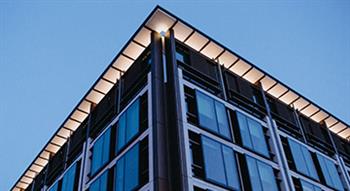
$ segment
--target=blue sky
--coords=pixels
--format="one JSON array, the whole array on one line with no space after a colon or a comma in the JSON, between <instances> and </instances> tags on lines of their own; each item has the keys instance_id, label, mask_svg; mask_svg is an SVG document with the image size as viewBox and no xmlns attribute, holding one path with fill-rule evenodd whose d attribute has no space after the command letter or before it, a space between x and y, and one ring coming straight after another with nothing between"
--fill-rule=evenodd
<instances>
[{"instance_id":1,"label":"blue sky","mask_svg":"<svg viewBox=\"0 0 350 191\"><path fill-rule=\"evenodd\" d=\"M345 121L350 124L350 100L350 1L253 1L221 1L214 3L207 1L200 3L193 1L179 1L175 2L163 1L130 1L126 2L102 1L97 2L93 1L4 1L0 2L0 101L0 128L1 132L0 145L0 190L8 190L31 162L37 154L89 88L154 7L159 4L269 73Z\"/></svg>"}]
</instances>

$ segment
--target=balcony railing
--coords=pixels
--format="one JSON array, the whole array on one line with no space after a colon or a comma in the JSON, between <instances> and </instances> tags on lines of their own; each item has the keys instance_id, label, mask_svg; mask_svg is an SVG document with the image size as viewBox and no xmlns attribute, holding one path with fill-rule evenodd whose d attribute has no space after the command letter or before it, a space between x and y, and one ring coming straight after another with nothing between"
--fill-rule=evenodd
<instances>
[{"instance_id":1,"label":"balcony railing","mask_svg":"<svg viewBox=\"0 0 350 191\"><path fill-rule=\"evenodd\" d=\"M307 141L312 144L311 145L316 147L328 153L329 154L334 154L334 149L332 144L331 139L328 133L327 127L323 124L315 122L308 118L300 114L300 118L305 134Z\"/></svg>"},{"instance_id":2,"label":"balcony railing","mask_svg":"<svg viewBox=\"0 0 350 191\"><path fill-rule=\"evenodd\" d=\"M227 98L231 101L236 105L246 110L251 113L252 110L254 115L259 115L260 119L261 118L266 114L265 106L264 105L263 98L259 89L259 88L238 76L229 71L225 71L223 76L224 76L226 90Z\"/></svg>"}]
</instances>

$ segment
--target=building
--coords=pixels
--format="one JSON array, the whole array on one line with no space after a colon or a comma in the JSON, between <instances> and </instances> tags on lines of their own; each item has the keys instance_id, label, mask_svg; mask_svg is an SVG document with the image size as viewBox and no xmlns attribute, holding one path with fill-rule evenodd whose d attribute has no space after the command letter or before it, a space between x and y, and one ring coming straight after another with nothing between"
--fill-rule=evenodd
<instances>
[{"instance_id":1,"label":"building","mask_svg":"<svg viewBox=\"0 0 350 191\"><path fill-rule=\"evenodd\" d=\"M11 190L16 191L32 191L47 190L51 191L146 190L188 190L193 191L216 190L280 190L285 191L292 190L350 190L350 146L348 142L350 135L350 126L237 54L231 51L182 20L160 7L156 7L66 119L15 184Z\"/></svg>"}]
</instances>

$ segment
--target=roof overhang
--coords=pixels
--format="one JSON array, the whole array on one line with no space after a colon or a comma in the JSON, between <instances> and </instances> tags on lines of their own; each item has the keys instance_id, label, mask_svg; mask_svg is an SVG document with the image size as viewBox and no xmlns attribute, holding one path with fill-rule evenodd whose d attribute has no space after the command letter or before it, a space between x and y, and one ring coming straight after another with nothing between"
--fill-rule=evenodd
<instances>
[{"instance_id":1,"label":"roof overhang","mask_svg":"<svg viewBox=\"0 0 350 191\"><path fill-rule=\"evenodd\" d=\"M160 33L173 29L175 38L201 53L209 58L215 60L232 72L254 84L261 83L264 91L283 102L294 107L306 116L317 122L324 121L327 127L333 132L343 138L349 140L350 136L350 126L313 102L299 94L291 88L273 77L250 62L209 37L200 31L161 7L157 6L146 19L101 75L64 121L60 127L55 133L15 184L11 190L16 191L27 188L34 178L44 167L48 163L50 154L55 154L66 141L70 135L74 132L90 113L91 104L98 104L123 74L132 64L151 42L150 35L153 31Z\"/></svg>"}]
</instances>

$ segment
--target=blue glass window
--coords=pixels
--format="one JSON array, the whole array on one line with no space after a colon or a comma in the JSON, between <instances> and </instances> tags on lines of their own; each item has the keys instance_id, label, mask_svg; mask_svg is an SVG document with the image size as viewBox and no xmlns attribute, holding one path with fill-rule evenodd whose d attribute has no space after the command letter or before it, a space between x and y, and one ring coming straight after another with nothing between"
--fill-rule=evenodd
<instances>
[{"instance_id":1,"label":"blue glass window","mask_svg":"<svg viewBox=\"0 0 350 191\"><path fill-rule=\"evenodd\" d=\"M90 186L89 191L106 191L107 189L108 173L108 171L105 172L93 182Z\"/></svg>"},{"instance_id":2,"label":"blue glass window","mask_svg":"<svg viewBox=\"0 0 350 191\"><path fill-rule=\"evenodd\" d=\"M341 179L337 170L337 168L335 164L330 160L318 154L317 153L317 158L319 162L321 169L327 185L338 190L344 190L344 188L342 184Z\"/></svg>"},{"instance_id":3,"label":"blue glass window","mask_svg":"<svg viewBox=\"0 0 350 191\"><path fill-rule=\"evenodd\" d=\"M263 130L263 129L262 125L258 122L238 112L237 113L237 117L241 136L242 144L246 147L259 153L265 156L269 157L269 153L268 148Z\"/></svg>"},{"instance_id":4,"label":"blue glass window","mask_svg":"<svg viewBox=\"0 0 350 191\"><path fill-rule=\"evenodd\" d=\"M202 127L217 133L229 139L231 139L229 126L227 114L225 106L222 103L218 102L211 98L198 91L196 91L197 102L197 106L199 121L199 125Z\"/></svg>"},{"instance_id":5,"label":"blue glass window","mask_svg":"<svg viewBox=\"0 0 350 191\"><path fill-rule=\"evenodd\" d=\"M140 102L138 98L120 117L118 122L117 137L117 151L118 151L126 145L139 131L140 117L139 115L140 111L140 106L139 108Z\"/></svg>"},{"instance_id":6,"label":"blue glass window","mask_svg":"<svg viewBox=\"0 0 350 191\"><path fill-rule=\"evenodd\" d=\"M248 169L251 185L252 190L255 191L278 191L278 187L276 181L275 174L274 176L273 168L270 166L251 157L247 156L246 157Z\"/></svg>"},{"instance_id":7,"label":"blue glass window","mask_svg":"<svg viewBox=\"0 0 350 191\"><path fill-rule=\"evenodd\" d=\"M91 173L92 175L98 171L109 159L110 152L110 128L106 130L106 132L102 135L101 135L95 143L92 150L92 156L91 169Z\"/></svg>"},{"instance_id":8,"label":"blue glass window","mask_svg":"<svg viewBox=\"0 0 350 191\"><path fill-rule=\"evenodd\" d=\"M301 180L301 186L303 191L322 191L321 188L318 187L312 184L305 181Z\"/></svg>"},{"instance_id":9,"label":"blue glass window","mask_svg":"<svg viewBox=\"0 0 350 191\"><path fill-rule=\"evenodd\" d=\"M311 157L310 153L306 147L301 145L294 141L290 139L288 139L288 141L292 155L295 166L297 171L303 174L311 177L317 180L319 180L313 161Z\"/></svg>"},{"instance_id":10,"label":"blue glass window","mask_svg":"<svg viewBox=\"0 0 350 191\"><path fill-rule=\"evenodd\" d=\"M207 179L220 184L231 188L236 190L240 189L239 179L239 175L238 175L235 156L233 150L228 147L221 144L213 140L206 137L202 136L202 140L205 168L205 173Z\"/></svg>"},{"instance_id":11,"label":"blue glass window","mask_svg":"<svg viewBox=\"0 0 350 191\"><path fill-rule=\"evenodd\" d=\"M65 191L73 191L75 188L75 184L76 176L75 178L76 173L76 169L77 167L76 163L72 165L64 175L62 182L62 189L60 190Z\"/></svg>"},{"instance_id":12,"label":"blue glass window","mask_svg":"<svg viewBox=\"0 0 350 191\"><path fill-rule=\"evenodd\" d=\"M130 191L136 188L139 184L139 143L132 148L122 157L117 161L115 174L116 172L116 178L115 180L116 184L115 189L116 187L116 191Z\"/></svg>"},{"instance_id":13,"label":"blue glass window","mask_svg":"<svg viewBox=\"0 0 350 191\"><path fill-rule=\"evenodd\" d=\"M58 182L57 182L52 186L51 187L49 190L50 191L58 191Z\"/></svg>"}]
</instances>

